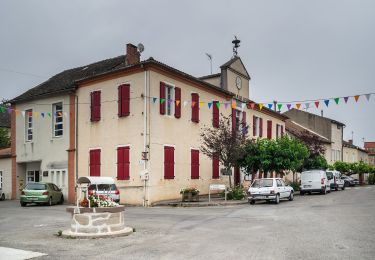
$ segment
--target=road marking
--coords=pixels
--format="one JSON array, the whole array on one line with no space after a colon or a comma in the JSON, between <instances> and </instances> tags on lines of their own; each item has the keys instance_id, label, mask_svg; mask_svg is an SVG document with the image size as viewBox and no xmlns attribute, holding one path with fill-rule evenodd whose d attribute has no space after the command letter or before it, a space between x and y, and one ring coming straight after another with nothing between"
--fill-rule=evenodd
<instances>
[{"instance_id":1,"label":"road marking","mask_svg":"<svg viewBox=\"0 0 375 260\"><path fill-rule=\"evenodd\" d=\"M36 252L23 250L17 249L12 248L0 247L0 253L1 259L14 260L20 260L29 259L37 257L46 256L47 254Z\"/></svg>"}]
</instances>

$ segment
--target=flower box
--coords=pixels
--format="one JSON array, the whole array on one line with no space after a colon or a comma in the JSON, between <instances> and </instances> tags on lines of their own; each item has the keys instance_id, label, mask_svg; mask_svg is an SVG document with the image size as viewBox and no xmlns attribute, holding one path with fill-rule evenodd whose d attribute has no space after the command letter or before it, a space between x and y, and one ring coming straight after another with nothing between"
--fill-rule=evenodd
<instances>
[{"instance_id":1,"label":"flower box","mask_svg":"<svg viewBox=\"0 0 375 260\"><path fill-rule=\"evenodd\" d=\"M180 191L180 193L182 196L182 202L198 202L199 200L199 190L195 188L185 188Z\"/></svg>"}]
</instances>

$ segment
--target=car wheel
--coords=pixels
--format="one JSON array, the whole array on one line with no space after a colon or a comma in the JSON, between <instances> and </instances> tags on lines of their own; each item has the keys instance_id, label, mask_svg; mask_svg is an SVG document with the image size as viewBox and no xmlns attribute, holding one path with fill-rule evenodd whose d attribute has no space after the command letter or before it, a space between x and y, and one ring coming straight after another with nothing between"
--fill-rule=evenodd
<instances>
[{"instance_id":1,"label":"car wheel","mask_svg":"<svg viewBox=\"0 0 375 260\"><path fill-rule=\"evenodd\" d=\"M342 190L345 190L345 185L343 185Z\"/></svg>"},{"instance_id":2,"label":"car wheel","mask_svg":"<svg viewBox=\"0 0 375 260\"><path fill-rule=\"evenodd\" d=\"M59 205L62 205L64 202L64 198L62 194L59 202Z\"/></svg>"},{"instance_id":3,"label":"car wheel","mask_svg":"<svg viewBox=\"0 0 375 260\"><path fill-rule=\"evenodd\" d=\"M20 202L21 207L25 207L27 204L28 203L22 202Z\"/></svg>"},{"instance_id":4,"label":"car wheel","mask_svg":"<svg viewBox=\"0 0 375 260\"><path fill-rule=\"evenodd\" d=\"M249 204L250 203L252 205L256 204L255 203L255 200L250 200Z\"/></svg>"},{"instance_id":5,"label":"car wheel","mask_svg":"<svg viewBox=\"0 0 375 260\"><path fill-rule=\"evenodd\" d=\"M4 201L5 199L5 194L2 194L2 195L0 200Z\"/></svg>"},{"instance_id":6,"label":"car wheel","mask_svg":"<svg viewBox=\"0 0 375 260\"><path fill-rule=\"evenodd\" d=\"M293 201L294 199L294 194L295 193L291 192L289 198L288 197L289 201Z\"/></svg>"},{"instance_id":7,"label":"car wheel","mask_svg":"<svg viewBox=\"0 0 375 260\"><path fill-rule=\"evenodd\" d=\"M281 195L277 194L276 195L275 203L278 204L280 203L280 196Z\"/></svg>"},{"instance_id":8,"label":"car wheel","mask_svg":"<svg viewBox=\"0 0 375 260\"><path fill-rule=\"evenodd\" d=\"M48 206L52 206L52 198L50 197L48 202Z\"/></svg>"}]
</instances>

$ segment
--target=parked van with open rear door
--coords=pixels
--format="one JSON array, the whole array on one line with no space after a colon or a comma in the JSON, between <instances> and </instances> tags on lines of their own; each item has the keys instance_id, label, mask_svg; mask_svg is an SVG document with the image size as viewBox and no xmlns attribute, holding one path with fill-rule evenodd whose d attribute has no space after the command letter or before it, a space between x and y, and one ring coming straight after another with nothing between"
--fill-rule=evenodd
<instances>
[{"instance_id":1,"label":"parked van with open rear door","mask_svg":"<svg viewBox=\"0 0 375 260\"><path fill-rule=\"evenodd\" d=\"M301 173L301 178L300 195L304 195L305 193L320 192L320 193L325 195L326 193L331 191L329 181L326 174L326 171L322 170L309 170Z\"/></svg>"}]
</instances>

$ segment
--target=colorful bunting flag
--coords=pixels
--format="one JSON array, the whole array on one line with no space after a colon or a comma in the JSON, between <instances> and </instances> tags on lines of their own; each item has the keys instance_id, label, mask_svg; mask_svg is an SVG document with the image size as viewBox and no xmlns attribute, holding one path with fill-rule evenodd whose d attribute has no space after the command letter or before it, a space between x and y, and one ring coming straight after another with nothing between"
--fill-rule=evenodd
<instances>
[{"instance_id":1,"label":"colorful bunting flag","mask_svg":"<svg viewBox=\"0 0 375 260\"><path fill-rule=\"evenodd\" d=\"M328 107L329 105L330 100L324 100L325 105Z\"/></svg>"},{"instance_id":2,"label":"colorful bunting flag","mask_svg":"<svg viewBox=\"0 0 375 260\"><path fill-rule=\"evenodd\" d=\"M165 101L165 99L163 97L161 100L160 98L160 102L162 105Z\"/></svg>"},{"instance_id":3,"label":"colorful bunting flag","mask_svg":"<svg viewBox=\"0 0 375 260\"><path fill-rule=\"evenodd\" d=\"M305 109L309 109L310 107L310 103L305 103Z\"/></svg>"},{"instance_id":4,"label":"colorful bunting flag","mask_svg":"<svg viewBox=\"0 0 375 260\"><path fill-rule=\"evenodd\" d=\"M300 109L301 105L300 103L297 103L296 106L297 109Z\"/></svg>"},{"instance_id":5,"label":"colorful bunting flag","mask_svg":"<svg viewBox=\"0 0 375 260\"><path fill-rule=\"evenodd\" d=\"M48 116L51 117L51 113L48 113Z\"/></svg>"},{"instance_id":6,"label":"colorful bunting flag","mask_svg":"<svg viewBox=\"0 0 375 260\"><path fill-rule=\"evenodd\" d=\"M315 103L316 108L320 108L319 107L320 102L318 101L313 102Z\"/></svg>"},{"instance_id":7,"label":"colorful bunting flag","mask_svg":"<svg viewBox=\"0 0 375 260\"><path fill-rule=\"evenodd\" d=\"M180 103L180 100L176 100L175 103L176 101L176 106L178 107Z\"/></svg>"},{"instance_id":8,"label":"colorful bunting flag","mask_svg":"<svg viewBox=\"0 0 375 260\"><path fill-rule=\"evenodd\" d=\"M344 97L345 104L346 102L347 104L349 97Z\"/></svg>"},{"instance_id":9,"label":"colorful bunting flag","mask_svg":"<svg viewBox=\"0 0 375 260\"><path fill-rule=\"evenodd\" d=\"M25 111L22 111L21 113L24 118L25 116Z\"/></svg>"},{"instance_id":10,"label":"colorful bunting flag","mask_svg":"<svg viewBox=\"0 0 375 260\"><path fill-rule=\"evenodd\" d=\"M212 103L213 102L208 102L207 104L209 109L211 109Z\"/></svg>"},{"instance_id":11,"label":"colorful bunting flag","mask_svg":"<svg viewBox=\"0 0 375 260\"><path fill-rule=\"evenodd\" d=\"M287 104L288 111L289 110L290 110L292 106L291 104Z\"/></svg>"},{"instance_id":12,"label":"colorful bunting flag","mask_svg":"<svg viewBox=\"0 0 375 260\"><path fill-rule=\"evenodd\" d=\"M370 101L371 94L365 94L365 96L368 102L369 101Z\"/></svg>"},{"instance_id":13,"label":"colorful bunting flag","mask_svg":"<svg viewBox=\"0 0 375 260\"><path fill-rule=\"evenodd\" d=\"M244 110L246 105L247 104L243 103L241 105L242 110Z\"/></svg>"},{"instance_id":14,"label":"colorful bunting flag","mask_svg":"<svg viewBox=\"0 0 375 260\"><path fill-rule=\"evenodd\" d=\"M5 112L5 108L1 106L0 107L0 112L3 113Z\"/></svg>"},{"instance_id":15,"label":"colorful bunting flag","mask_svg":"<svg viewBox=\"0 0 375 260\"><path fill-rule=\"evenodd\" d=\"M227 109L229 104L228 103L227 101L225 104L225 109Z\"/></svg>"},{"instance_id":16,"label":"colorful bunting flag","mask_svg":"<svg viewBox=\"0 0 375 260\"><path fill-rule=\"evenodd\" d=\"M271 109L272 109L273 105L274 104L268 104L268 108Z\"/></svg>"},{"instance_id":17,"label":"colorful bunting flag","mask_svg":"<svg viewBox=\"0 0 375 260\"><path fill-rule=\"evenodd\" d=\"M205 102L199 102L199 107L202 108L203 107Z\"/></svg>"},{"instance_id":18,"label":"colorful bunting flag","mask_svg":"<svg viewBox=\"0 0 375 260\"><path fill-rule=\"evenodd\" d=\"M359 95L355 95L357 96L354 96L355 101L358 102L360 96Z\"/></svg>"},{"instance_id":19,"label":"colorful bunting flag","mask_svg":"<svg viewBox=\"0 0 375 260\"><path fill-rule=\"evenodd\" d=\"M338 105L339 103L339 98L334 98L335 103Z\"/></svg>"},{"instance_id":20,"label":"colorful bunting flag","mask_svg":"<svg viewBox=\"0 0 375 260\"><path fill-rule=\"evenodd\" d=\"M45 113L43 112L41 112L41 116L44 118L45 117Z\"/></svg>"},{"instance_id":21,"label":"colorful bunting flag","mask_svg":"<svg viewBox=\"0 0 375 260\"><path fill-rule=\"evenodd\" d=\"M216 102L216 105L218 109L220 108L221 104L220 102Z\"/></svg>"},{"instance_id":22,"label":"colorful bunting flag","mask_svg":"<svg viewBox=\"0 0 375 260\"><path fill-rule=\"evenodd\" d=\"M263 104L261 103L259 103L259 109L262 110L263 106Z\"/></svg>"},{"instance_id":23,"label":"colorful bunting flag","mask_svg":"<svg viewBox=\"0 0 375 260\"><path fill-rule=\"evenodd\" d=\"M188 103L188 101L184 101L183 105L185 108Z\"/></svg>"},{"instance_id":24,"label":"colorful bunting flag","mask_svg":"<svg viewBox=\"0 0 375 260\"><path fill-rule=\"evenodd\" d=\"M236 109L236 102L232 102L232 108L235 109Z\"/></svg>"},{"instance_id":25,"label":"colorful bunting flag","mask_svg":"<svg viewBox=\"0 0 375 260\"><path fill-rule=\"evenodd\" d=\"M255 103L250 103L251 110L252 109L254 109L255 105Z\"/></svg>"},{"instance_id":26,"label":"colorful bunting flag","mask_svg":"<svg viewBox=\"0 0 375 260\"><path fill-rule=\"evenodd\" d=\"M195 101L192 101L192 107L194 107L196 103Z\"/></svg>"},{"instance_id":27,"label":"colorful bunting flag","mask_svg":"<svg viewBox=\"0 0 375 260\"><path fill-rule=\"evenodd\" d=\"M153 103L155 104L157 100L157 98L155 97L153 97Z\"/></svg>"},{"instance_id":28,"label":"colorful bunting flag","mask_svg":"<svg viewBox=\"0 0 375 260\"><path fill-rule=\"evenodd\" d=\"M280 111L283 105L284 104L278 104L277 106L279 111Z\"/></svg>"}]
</instances>

